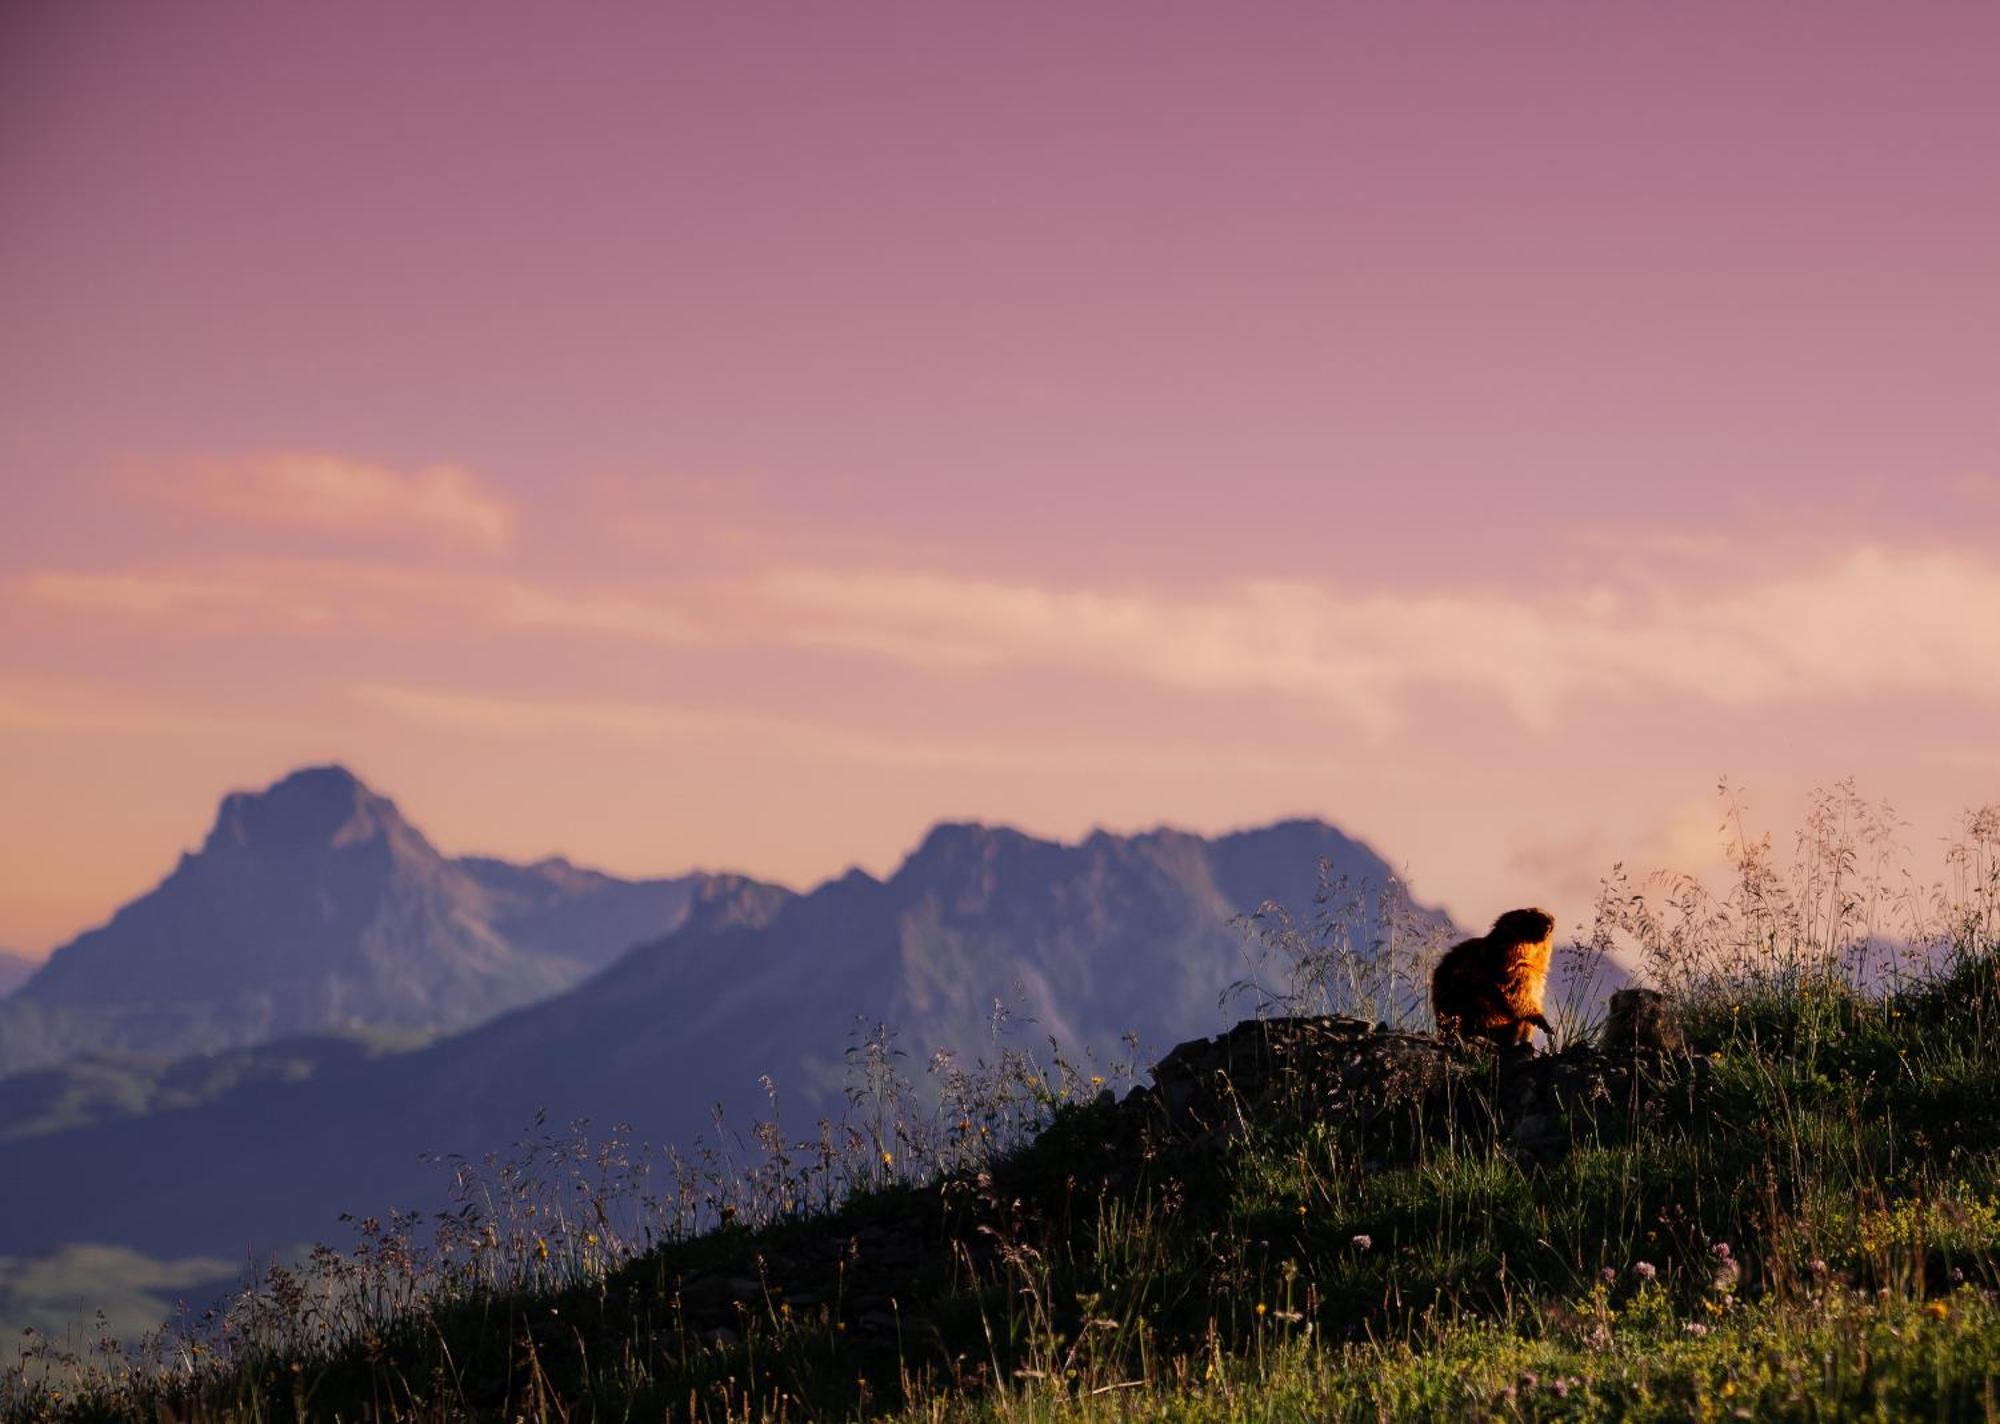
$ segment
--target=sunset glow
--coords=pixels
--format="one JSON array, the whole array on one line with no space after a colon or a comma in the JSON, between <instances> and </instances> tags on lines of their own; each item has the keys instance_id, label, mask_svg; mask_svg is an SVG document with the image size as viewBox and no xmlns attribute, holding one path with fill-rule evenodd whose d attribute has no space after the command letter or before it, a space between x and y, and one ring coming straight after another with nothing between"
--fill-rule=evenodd
<instances>
[{"instance_id":1,"label":"sunset glow","mask_svg":"<svg viewBox=\"0 0 2000 1424\"><path fill-rule=\"evenodd\" d=\"M1167 822L1207 832L1311 813L1366 839L1463 920L1538 901L1572 927L1611 862L1694 865L1714 853L1720 776L1778 829L1806 788L1847 776L1897 805L1923 849L2000 790L2000 89L1991 82L2000 10L1816 11L1775 6L1123 7L830 7L136 4L10 6L0 25L0 943L40 954L155 882L203 833L219 796L311 762L344 761L449 851L565 855L623 873L735 868L804 885L853 865L886 870L939 818L989 819L1060 837Z\"/></svg>"}]
</instances>

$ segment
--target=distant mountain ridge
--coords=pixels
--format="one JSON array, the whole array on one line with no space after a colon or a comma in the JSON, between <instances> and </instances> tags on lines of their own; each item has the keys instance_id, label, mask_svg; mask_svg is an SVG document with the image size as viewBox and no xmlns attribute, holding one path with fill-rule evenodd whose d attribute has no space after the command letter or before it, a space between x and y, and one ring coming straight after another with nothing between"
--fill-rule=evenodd
<instances>
[{"instance_id":1,"label":"distant mountain ridge","mask_svg":"<svg viewBox=\"0 0 2000 1424\"><path fill-rule=\"evenodd\" d=\"M446 1034L565 990L639 940L656 938L681 924L697 896L716 883L750 883L702 874L642 882L624 881L553 859L522 867L491 858L446 859L396 808L342 766L299 769L262 791L225 796L201 849L186 855L160 885L58 950L0 1008L0 1077L88 1053L126 1053L170 1057L249 1045L305 1034L408 1030Z\"/></svg>"},{"instance_id":2,"label":"distant mountain ridge","mask_svg":"<svg viewBox=\"0 0 2000 1424\"><path fill-rule=\"evenodd\" d=\"M1371 848L1321 821L1295 820L1209 839L1169 828L1128 836L1099 831L1071 845L980 824L939 824L886 880L857 871L783 904L767 923L694 926L633 952L571 993L505 1017L426 1052L425 1090L491 1135L511 1131L531 1101L558 1120L581 1115L646 1124L670 1139L703 1127L708 1103L754 1106L757 1077L769 1072L790 1108L807 1115L841 1105L846 1048L859 1022L886 1024L918 1064L939 1047L969 1058L990 1053L995 1010L1006 1012L1018 1044L1117 1058L1134 1035L1142 1058L1229 1019L1222 1000L1261 966L1239 919L1273 902L1308 915L1322 876L1381 886L1394 872ZM703 1109L669 1121L649 1084L678 1083ZM1411 917L1452 932L1442 911L1414 904ZM552 1061L574 1065L569 1082L536 1069Z\"/></svg>"},{"instance_id":3,"label":"distant mountain ridge","mask_svg":"<svg viewBox=\"0 0 2000 1424\"><path fill-rule=\"evenodd\" d=\"M437 1202L442 1178L417 1162L421 1153L479 1154L507 1146L536 1118L630 1123L641 1137L685 1143L711 1131L710 1108L719 1104L739 1127L768 1107L759 1079L769 1074L793 1130L843 1105L843 1054L858 1020L892 1026L917 1078L934 1049L950 1049L966 1061L991 1054L995 1004L1011 1008L1017 1044L1121 1056L1125 1034L1138 1034L1142 1062L1182 1039L1220 1028L1242 1011L1220 1000L1252 967L1238 917L1272 901L1309 913L1325 862L1332 876L1380 884L1391 871L1374 851L1322 822L1294 821L1210 839L1173 829L1060 844L995 826L939 825L886 880L855 871L799 897L720 879L700 888L680 929L633 949L576 987L410 1053L332 1060L305 1082L260 1070L189 1107L15 1138L5 1145L24 1170L0 1182L0 1255L88 1239L176 1253L275 1245L332 1233L336 1214ZM55 1082L28 1091L22 1105L48 1121L65 1090ZM155 1091L188 1094L185 1071ZM1440 911L1413 908L1446 928Z\"/></svg>"}]
</instances>

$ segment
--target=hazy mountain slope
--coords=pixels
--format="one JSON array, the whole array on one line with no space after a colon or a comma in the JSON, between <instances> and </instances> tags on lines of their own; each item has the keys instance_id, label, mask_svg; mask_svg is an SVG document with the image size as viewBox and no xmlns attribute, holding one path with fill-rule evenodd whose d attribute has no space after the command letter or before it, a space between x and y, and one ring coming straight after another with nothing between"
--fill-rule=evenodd
<instances>
[{"instance_id":1,"label":"hazy mountain slope","mask_svg":"<svg viewBox=\"0 0 2000 1424\"><path fill-rule=\"evenodd\" d=\"M46 1066L86 1052L178 1056L306 1034L384 1029L447 1033L568 988L633 942L665 933L684 920L692 895L710 876L629 884L553 860L522 868L487 859L448 861L386 800L341 767L296 771L263 792L228 795L205 842L152 891L121 908L108 924L65 945L0 1008L0 1075Z\"/></svg>"},{"instance_id":2,"label":"hazy mountain slope","mask_svg":"<svg viewBox=\"0 0 2000 1424\"><path fill-rule=\"evenodd\" d=\"M710 877L699 874L640 881L624 880L553 857L525 866L487 857L466 857L452 863L485 891L487 923L510 944L590 972L605 966L635 944L661 936L682 923L696 894Z\"/></svg>"},{"instance_id":3,"label":"hazy mountain slope","mask_svg":"<svg viewBox=\"0 0 2000 1424\"><path fill-rule=\"evenodd\" d=\"M30 977L39 966L39 962L10 949L0 948L0 998L5 998Z\"/></svg>"},{"instance_id":4,"label":"hazy mountain slope","mask_svg":"<svg viewBox=\"0 0 2000 1424\"><path fill-rule=\"evenodd\" d=\"M758 1075L770 1073L796 1130L839 1101L843 1052L857 1018L891 1023L918 1074L929 1051L948 1046L970 1057L989 1051L988 1024L995 1000L1016 1004L1021 1042L1056 1035L1069 1047L1118 1051L1120 1035L1135 1031L1152 1054L1226 1020L1217 998L1244 973L1243 938L1230 919L1268 899L1309 908L1322 855L1358 879L1387 873L1373 852L1324 825L1299 822L1210 841L1172 830L1059 845L998 828L941 825L886 882L855 872L800 898L749 885L706 888L682 931L635 950L575 989L411 1054L329 1066L304 1083L251 1082L199 1107L9 1143L24 1169L0 1184L0 1251L44 1250L71 1240L116 1241L156 1252L243 1248L332 1232L335 1213L414 1205L433 1195L439 1179L416 1165L422 1151L477 1153L509 1142L544 1108L551 1120L627 1121L652 1139L686 1140L707 1130L710 1104L722 1102L739 1123L763 1107Z\"/></svg>"},{"instance_id":5,"label":"hazy mountain slope","mask_svg":"<svg viewBox=\"0 0 2000 1424\"><path fill-rule=\"evenodd\" d=\"M3 1145L10 1171L0 1174L0 1255L39 1255L70 1242L153 1243L211 1241L232 1254L341 1235L340 1212L377 1212L441 1199L443 1178L419 1159L438 1151L506 1146L537 1111L533 1102L490 1141L466 1115L490 1103L434 1091L441 1069L438 1046L376 1058L336 1045L314 1054L309 1078L248 1070L232 1089L180 1110L151 1112L8 1141ZM735 877L710 877L690 905L688 934L707 937L736 924L765 923L789 897L782 889ZM600 1056L586 1049L584 1063L517 1064L548 1086L590 1078ZM223 1058L283 1063L312 1046L290 1041ZM657 1101L677 1100L671 1085L655 1084ZM487 1041L489 1056L509 1057L504 1041ZM53 1077L71 1083L78 1064ZM24 1098L24 1109L47 1104L45 1099Z\"/></svg>"},{"instance_id":6,"label":"hazy mountain slope","mask_svg":"<svg viewBox=\"0 0 2000 1424\"><path fill-rule=\"evenodd\" d=\"M0 1143L150 1113L179 1111L214 1100L256 1081L294 1083L384 1054L407 1051L423 1042L390 1029L348 1034L298 1037L182 1058L88 1054L53 1065L0 1078Z\"/></svg>"}]
</instances>

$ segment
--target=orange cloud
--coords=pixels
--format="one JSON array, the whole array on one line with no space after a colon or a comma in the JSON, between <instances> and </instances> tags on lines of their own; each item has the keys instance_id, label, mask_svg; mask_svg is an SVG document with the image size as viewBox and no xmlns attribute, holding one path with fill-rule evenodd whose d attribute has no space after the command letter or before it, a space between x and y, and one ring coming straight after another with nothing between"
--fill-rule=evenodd
<instances>
[{"instance_id":1,"label":"orange cloud","mask_svg":"<svg viewBox=\"0 0 2000 1424\"><path fill-rule=\"evenodd\" d=\"M512 506L485 488L470 470L455 464L436 464L406 471L332 454L274 451L230 460L204 460L181 466L149 469L141 478L149 491L238 522L305 527L350 535L410 537L492 553L504 552L513 542L518 518Z\"/></svg>"}]
</instances>

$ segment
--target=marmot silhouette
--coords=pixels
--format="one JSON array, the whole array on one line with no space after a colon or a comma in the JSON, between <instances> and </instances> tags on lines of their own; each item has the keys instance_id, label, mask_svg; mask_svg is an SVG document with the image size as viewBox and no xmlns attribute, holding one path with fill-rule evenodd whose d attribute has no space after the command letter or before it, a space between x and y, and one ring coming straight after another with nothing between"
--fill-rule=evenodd
<instances>
[{"instance_id":1,"label":"marmot silhouette","mask_svg":"<svg viewBox=\"0 0 2000 1424\"><path fill-rule=\"evenodd\" d=\"M1539 908L1524 908L1502 913L1486 936L1459 942L1440 960L1432 975L1432 1007L1441 1035L1483 1038L1501 1045L1528 1044L1535 1026L1553 1038L1553 1030L1543 1013L1542 1001L1553 950L1554 917Z\"/></svg>"},{"instance_id":2,"label":"marmot silhouette","mask_svg":"<svg viewBox=\"0 0 2000 1424\"><path fill-rule=\"evenodd\" d=\"M1632 1053L1647 1051L1672 1053L1681 1051L1685 1044L1679 1024L1669 1009L1665 995L1655 989L1629 988L1615 992L1610 998L1608 1015L1600 1039L1601 1046L1607 1051Z\"/></svg>"}]
</instances>

